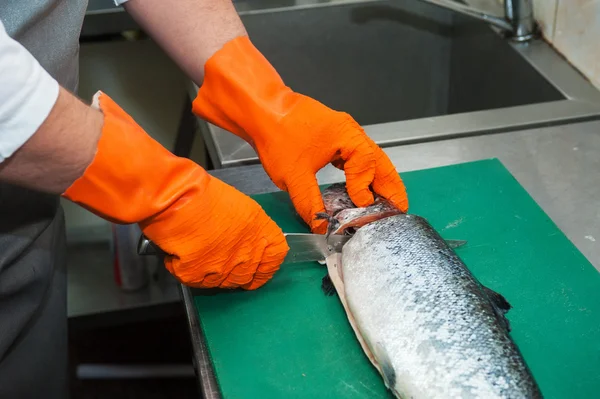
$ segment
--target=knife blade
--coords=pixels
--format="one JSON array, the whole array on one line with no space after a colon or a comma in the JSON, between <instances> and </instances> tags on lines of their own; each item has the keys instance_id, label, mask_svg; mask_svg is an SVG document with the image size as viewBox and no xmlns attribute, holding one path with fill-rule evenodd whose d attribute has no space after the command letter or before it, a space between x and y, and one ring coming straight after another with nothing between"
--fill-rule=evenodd
<instances>
[{"instance_id":1,"label":"knife blade","mask_svg":"<svg viewBox=\"0 0 600 399\"><path fill-rule=\"evenodd\" d=\"M352 237L348 235L330 235L328 238L326 235L305 233L285 233L284 235L290 249L284 261L287 263L294 263L324 260L328 256L336 252L341 252L343 245ZM167 254L142 235L139 241L137 251L139 255L151 255L164 256Z\"/></svg>"},{"instance_id":2,"label":"knife blade","mask_svg":"<svg viewBox=\"0 0 600 399\"><path fill-rule=\"evenodd\" d=\"M324 260L328 256L334 253L342 251L342 246L352 237L348 235L329 235L329 237L320 234L300 233L286 233L285 236L290 249L284 261L286 263L294 263Z\"/></svg>"}]
</instances>

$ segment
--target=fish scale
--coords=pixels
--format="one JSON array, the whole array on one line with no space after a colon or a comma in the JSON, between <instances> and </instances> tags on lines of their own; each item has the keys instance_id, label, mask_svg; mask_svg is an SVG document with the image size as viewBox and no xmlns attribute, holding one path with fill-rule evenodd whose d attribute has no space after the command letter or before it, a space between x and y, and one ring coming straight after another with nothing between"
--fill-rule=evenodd
<instances>
[{"instance_id":1,"label":"fish scale","mask_svg":"<svg viewBox=\"0 0 600 399\"><path fill-rule=\"evenodd\" d=\"M501 297L504 307L508 305L502 297L482 286L469 271L461 260L425 219L414 215L397 214L359 226L352 239L344 246L341 257L328 259L328 269L334 283L348 314L350 322L369 358L381 373L388 388L399 398L542 398L541 393L517 347L511 339L503 313L493 301ZM368 208L363 208L363 214L369 214Z\"/></svg>"}]
</instances>

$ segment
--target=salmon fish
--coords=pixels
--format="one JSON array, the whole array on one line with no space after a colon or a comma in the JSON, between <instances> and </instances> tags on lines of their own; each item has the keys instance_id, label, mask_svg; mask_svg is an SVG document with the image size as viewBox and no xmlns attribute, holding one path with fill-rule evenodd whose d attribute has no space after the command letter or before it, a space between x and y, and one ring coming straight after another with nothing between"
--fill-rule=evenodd
<instances>
[{"instance_id":1,"label":"salmon fish","mask_svg":"<svg viewBox=\"0 0 600 399\"><path fill-rule=\"evenodd\" d=\"M327 212L319 217L329 219L329 234L354 234L340 253L329 256L326 261L330 280L344 307L351 325L366 355L380 373L387 388L398 398L542 398L541 393L518 348L509 336L510 327L505 315L510 306L504 297L479 283L461 260L426 220L416 215L402 214L381 198L368 208L355 208L342 185L337 183L325 191L323 196ZM326 291L329 281L326 277L323 284Z\"/></svg>"}]
</instances>

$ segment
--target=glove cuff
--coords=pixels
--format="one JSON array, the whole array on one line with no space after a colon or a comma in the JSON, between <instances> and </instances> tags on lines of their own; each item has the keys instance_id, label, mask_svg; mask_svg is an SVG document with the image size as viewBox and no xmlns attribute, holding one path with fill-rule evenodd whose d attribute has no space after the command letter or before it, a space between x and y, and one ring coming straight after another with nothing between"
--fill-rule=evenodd
<instances>
[{"instance_id":1,"label":"glove cuff","mask_svg":"<svg viewBox=\"0 0 600 399\"><path fill-rule=\"evenodd\" d=\"M95 158L81 177L77 180L63 193L63 197L76 203L96 214L112 222L124 224L137 223L145 224L160 218L167 209L174 207L179 208L191 197L200 194L207 183L209 176L202 168L190 160L175 156L153 139L124 111L106 94L97 92L94 103L104 114L104 123Z\"/></svg>"},{"instance_id":2,"label":"glove cuff","mask_svg":"<svg viewBox=\"0 0 600 399\"><path fill-rule=\"evenodd\" d=\"M237 135L256 148L255 142L266 139L266 135L278 133L269 131L268 126L272 126L273 122L284 118L302 98L286 86L280 76L269 62L251 42L248 36L241 36L228 42L206 62L204 81L191 108L195 114L212 123Z\"/></svg>"}]
</instances>

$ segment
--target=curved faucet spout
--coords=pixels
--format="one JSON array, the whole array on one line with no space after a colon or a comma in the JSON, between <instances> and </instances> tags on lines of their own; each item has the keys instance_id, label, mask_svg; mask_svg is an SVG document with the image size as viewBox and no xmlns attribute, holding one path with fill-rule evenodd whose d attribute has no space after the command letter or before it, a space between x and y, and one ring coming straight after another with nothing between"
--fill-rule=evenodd
<instances>
[{"instance_id":1,"label":"curved faucet spout","mask_svg":"<svg viewBox=\"0 0 600 399\"><path fill-rule=\"evenodd\" d=\"M527 41L533 38L536 30L533 12L532 0L505 0L504 3L505 16L500 16L492 15L485 11L464 4L453 0L421 0L423 1L441 7L484 21L505 31L510 33L513 40L520 41Z\"/></svg>"}]
</instances>

